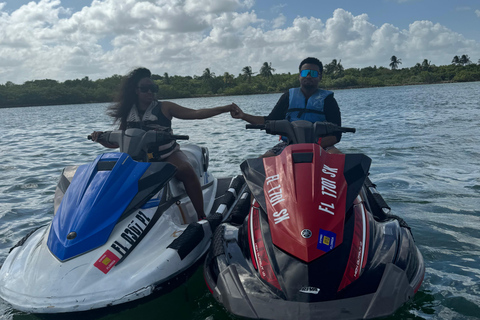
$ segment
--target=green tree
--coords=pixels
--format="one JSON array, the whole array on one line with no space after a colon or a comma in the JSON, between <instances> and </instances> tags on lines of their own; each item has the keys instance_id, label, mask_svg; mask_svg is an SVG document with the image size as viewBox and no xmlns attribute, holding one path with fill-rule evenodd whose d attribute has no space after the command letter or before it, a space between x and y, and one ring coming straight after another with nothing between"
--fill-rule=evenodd
<instances>
[{"instance_id":1,"label":"green tree","mask_svg":"<svg viewBox=\"0 0 480 320\"><path fill-rule=\"evenodd\" d=\"M426 59L410 68L403 68L394 72L387 67L368 67L359 69L355 68L343 69L340 61L334 60L329 64L325 66L325 72L332 73L324 78L322 86L329 89L344 88L367 87L429 83L474 81L480 81L480 63L471 63L469 55L458 56L452 60L452 64L441 66L436 66ZM167 72L163 76L157 75L151 76L161 89L157 98L166 99L196 97L215 94L250 94L282 92L298 85L298 73L292 74L274 74L270 63L265 63L263 69L263 75L255 77L250 67L245 67L237 78L227 72L217 77L207 68L202 76L169 76ZM49 79L27 81L23 84L18 85L8 81L4 84L0 84L0 108L7 107L52 105L103 102L112 102L124 77L116 74L108 78L93 81L87 77L81 79L67 80L63 83ZM246 79L252 80L247 83Z\"/></svg>"},{"instance_id":2,"label":"green tree","mask_svg":"<svg viewBox=\"0 0 480 320\"><path fill-rule=\"evenodd\" d=\"M338 63L336 59L333 59L332 62L324 66L324 70L325 74L330 76L333 78L338 78L343 77L344 73L344 68L339 59Z\"/></svg>"},{"instance_id":3,"label":"green tree","mask_svg":"<svg viewBox=\"0 0 480 320\"><path fill-rule=\"evenodd\" d=\"M225 72L223 76L223 80L225 87L231 87L234 83L234 76L231 74L227 72Z\"/></svg>"},{"instance_id":4,"label":"green tree","mask_svg":"<svg viewBox=\"0 0 480 320\"><path fill-rule=\"evenodd\" d=\"M431 65L431 61L426 60L428 59L423 59L425 60L423 61L421 66L422 68L422 70L427 71L430 69Z\"/></svg>"},{"instance_id":5,"label":"green tree","mask_svg":"<svg viewBox=\"0 0 480 320\"><path fill-rule=\"evenodd\" d=\"M464 55L466 54L462 55L459 61L460 64L464 65L471 64L471 61L469 57L467 56L469 55Z\"/></svg>"},{"instance_id":6,"label":"green tree","mask_svg":"<svg viewBox=\"0 0 480 320\"><path fill-rule=\"evenodd\" d=\"M251 78L254 73L252 70L251 66L245 66L242 70L242 71L244 78L246 78L249 83L251 82Z\"/></svg>"},{"instance_id":7,"label":"green tree","mask_svg":"<svg viewBox=\"0 0 480 320\"><path fill-rule=\"evenodd\" d=\"M201 78L205 81L207 81L207 82L211 79L215 77L215 73L211 72L209 68L206 68L203 73Z\"/></svg>"},{"instance_id":8,"label":"green tree","mask_svg":"<svg viewBox=\"0 0 480 320\"><path fill-rule=\"evenodd\" d=\"M266 78L271 78L275 70L276 69L272 68L272 63L270 62L271 63L264 62L260 70L260 75Z\"/></svg>"},{"instance_id":9,"label":"green tree","mask_svg":"<svg viewBox=\"0 0 480 320\"><path fill-rule=\"evenodd\" d=\"M422 65L423 64L418 63L417 62L413 68L415 72L421 72L423 68Z\"/></svg>"},{"instance_id":10,"label":"green tree","mask_svg":"<svg viewBox=\"0 0 480 320\"><path fill-rule=\"evenodd\" d=\"M390 66L392 70L396 70L399 64L402 64L401 59L399 59L395 56L392 56L391 59L391 63L388 65Z\"/></svg>"}]
</instances>

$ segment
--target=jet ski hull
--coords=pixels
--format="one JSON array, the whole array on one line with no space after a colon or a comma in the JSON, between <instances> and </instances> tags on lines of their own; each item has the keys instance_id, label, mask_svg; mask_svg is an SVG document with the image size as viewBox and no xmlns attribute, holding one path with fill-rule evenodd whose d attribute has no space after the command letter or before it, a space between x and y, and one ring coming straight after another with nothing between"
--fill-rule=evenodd
<instances>
[{"instance_id":1,"label":"jet ski hull","mask_svg":"<svg viewBox=\"0 0 480 320\"><path fill-rule=\"evenodd\" d=\"M253 266L248 263L233 263L226 260L225 256L218 256L212 260L207 260L207 265L204 270L204 276L208 287L214 298L230 312L236 315L254 319L367 319L390 315L413 297L424 277L423 259L419 251L416 251L416 257L420 266L416 275L417 282L413 283L408 280L404 270L392 263L385 266L385 270L376 291L372 293L354 297L327 301L311 302L292 301L286 300L274 294L268 286L264 284L252 270ZM318 288L314 287L310 288L303 286L299 290L312 291L308 294L314 294ZM212 269L219 270L213 273ZM241 249L236 247L236 251ZM210 266L215 263L215 267Z\"/></svg>"},{"instance_id":2,"label":"jet ski hull","mask_svg":"<svg viewBox=\"0 0 480 320\"><path fill-rule=\"evenodd\" d=\"M47 236L50 230L50 226L43 227L34 232L22 245L13 249L0 270L0 296L18 310L33 313L54 313L84 311L129 302L149 295L167 285L171 279L184 272L202 258L209 247L214 224L208 220L182 225L175 222L179 215L178 208L173 207L165 212L140 241L136 242L126 236L133 220L128 218L117 224L111 235L110 240L100 247L70 260L60 261L49 251L47 244ZM144 216L151 219L154 215L157 207L147 209L142 209L131 215L132 219L139 211ZM134 244L135 247L122 262L123 256Z\"/></svg>"}]
</instances>

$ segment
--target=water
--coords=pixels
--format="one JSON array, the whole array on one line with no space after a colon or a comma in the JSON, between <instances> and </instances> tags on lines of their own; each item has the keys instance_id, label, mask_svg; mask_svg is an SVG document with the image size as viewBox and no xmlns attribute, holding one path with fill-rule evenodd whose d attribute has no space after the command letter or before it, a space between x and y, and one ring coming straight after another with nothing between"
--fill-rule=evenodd
<instances>
[{"instance_id":1,"label":"water","mask_svg":"<svg viewBox=\"0 0 480 320\"><path fill-rule=\"evenodd\" d=\"M425 257L426 271L424 283L413 300L388 319L480 319L480 139L478 135L480 126L480 82L472 83L431 85L344 90L334 92L342 111L343 125L357 128L357 134L345 134L338 146L343 152L363 152L372 158L371 178L392 208L394 213L403 217L411 225L417 244ZM49 222L53 212L53 198L56 182L64 166L89 162L105 149L85 139L94 130L108 130L113 128L111 121L105 114L106 104L77 105L0 109L0 264L4 261L10 248L29 231L38 226ZM227 114L206 120L173 120L174 133L190 135L190 142L209 147L211 171L218 176L232 176L240 173L239 164L245 159L261 154L278 141L276 137L266 135L260 131L245 131L245 122L232 119ZM191 279L168 295L144 302L127 310L94 314L101 319L203 319L210 320L233 319L211 296L204 283L200 267ZM279 94L174 100L180 105L195 108L224 105L235 101L246 112L265 116L277 101ZM23 314L10 308L0 300L0 319L38 319L35 315Z\"/></svg>"}]
</instances>

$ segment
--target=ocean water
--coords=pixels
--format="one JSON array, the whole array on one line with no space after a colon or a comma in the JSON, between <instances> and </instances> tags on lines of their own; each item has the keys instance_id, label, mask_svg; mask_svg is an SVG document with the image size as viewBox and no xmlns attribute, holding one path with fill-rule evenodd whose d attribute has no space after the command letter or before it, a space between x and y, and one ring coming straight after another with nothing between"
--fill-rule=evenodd
<instances>
[{"instance_id":1,"label":"ocean water","mask_svg":"<svg viewBox=\"0 0 480 320\"><path fill-rule=\"evenodd\" d=\"M334 92L341 109L343 125L357 128L356 134L345 134L338 146L345 153L364 153L372 158L371 178L395 214L404 218L411 227L426 264L426 275L422 286L414 299L387 319L480 319L480 82L342 90ZM57 181L63 166L88 163L106 149L87 140L86 136L94 130L110 130L114 128L111 119L104 114L108 104L73 105L0 109L0 264L5 260L9 249L29 231L50 221L53 213L53 197ZM210 119L202 120L173 120L174 133L190 135L189 142L208 147L210 152L210 171L217 176L232 176L240 173L239 165L244 160L262 154L277 142L278 138L257 130L245 130L245 122L233 119L225 114ZM144 301L125 310L102 311L88 316L103 319L203 319L207 320L236 319L212 298L204 282L201 266L189 280L169 294ZM267 115L281 94L262 95L203 98L172 100L180 105L194 109L236 103L246 112L258 115ZM0 300L0 319L39 319L36 315L27 314L11 309L6 302Z\"/></svg>"}]
</instances>

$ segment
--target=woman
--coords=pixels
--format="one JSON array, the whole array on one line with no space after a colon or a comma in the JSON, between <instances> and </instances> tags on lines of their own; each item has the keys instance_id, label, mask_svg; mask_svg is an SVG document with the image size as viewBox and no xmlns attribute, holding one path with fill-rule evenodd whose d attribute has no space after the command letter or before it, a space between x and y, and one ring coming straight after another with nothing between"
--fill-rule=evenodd
<instances>
[{"instance_id":1,"label":"woman","mask_svg":"<svg viewBox=\"0 0 480 320\"><path fill-rule=\"evenodd\" d=\"M155 99L155 93L158 92L158 87L151 78L151 72L145 68L139 68L132 71L125 79L120 90L118 102L108 109L107 114L113 117L120 124L118 129L123 130L130 128L140 128L144 130L161 130L172 132L171 125L172 118L187 119L206 119L224 113L232 111L236 105L234 104L218 107L201 109L197 110L186 108L172 102L164 101L160 102ZM160 146L155 151L153 161L167 161L177 167L176 178L183 183L187 194L190 198L200 221L206 217L203 208L203 196L200 183L193 168L188 161L187 156L181 151L176 141L172 141ZM117 148L118 146L109 144L98 139L102 132L92 132L92 140L100 143L106 147Z\"/></svg>"}]
</instances>

